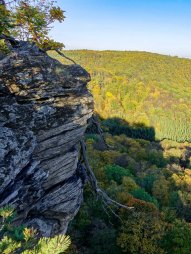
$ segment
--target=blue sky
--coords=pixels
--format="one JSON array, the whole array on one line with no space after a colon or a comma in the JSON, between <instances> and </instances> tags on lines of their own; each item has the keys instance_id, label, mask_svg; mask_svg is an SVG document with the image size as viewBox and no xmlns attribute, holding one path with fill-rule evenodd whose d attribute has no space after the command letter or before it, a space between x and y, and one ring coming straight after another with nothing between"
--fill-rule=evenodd
<instances>
[{"instance_id":1,"label":"blue sky","mask_svg":"<svg viewBox=\"0 0 191 254\"><path fill-rule=\"evenodd\" d=\"M58 0L58 5L66 11L65 16L67 17L62 24L56 23L51 34L53 38L64 43L67 49L94 49L103 50L107 49L112 50L134 50L156 52L171 55L176 55L186 57L191 57L191 0Z\"/></svg>"}]
</instances>

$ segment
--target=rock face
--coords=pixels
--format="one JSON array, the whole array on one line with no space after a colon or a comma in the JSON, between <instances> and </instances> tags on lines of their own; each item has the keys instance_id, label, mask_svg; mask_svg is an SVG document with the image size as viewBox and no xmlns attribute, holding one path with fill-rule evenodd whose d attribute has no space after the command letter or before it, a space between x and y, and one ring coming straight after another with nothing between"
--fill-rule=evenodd
<instances>
[{"instance_id":1,"label":"rock face","mask_svg":"<svg viewBox=\"0 0 191 254\"><path fill-rule=\"evenodd\" d=\"M93 110L93 99L86 86L90 80L90 76L83 68L78 65L63 65L56 60L51 58L45 53L41 52L36 46L22 42L17 48L13 49L9 55L0 60L0 207L10 203L17 211L18 216L16 222L20 222L37 227L43 235L49 236L59 233L65 233L68 224L78 211L83 198L83 180L80 172L78 163L79 147L79 140L83 137L87 124L87 120L91 117Z\"/></svg>"}]
</instances>

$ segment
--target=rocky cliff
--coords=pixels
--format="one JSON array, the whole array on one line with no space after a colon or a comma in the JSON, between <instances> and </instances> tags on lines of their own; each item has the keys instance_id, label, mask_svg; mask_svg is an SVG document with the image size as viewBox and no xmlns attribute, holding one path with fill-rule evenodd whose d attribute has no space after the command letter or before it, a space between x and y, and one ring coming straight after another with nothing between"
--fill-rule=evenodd
<instances>
[{"instance_id":1,"label":"rocky cliff","mask_svg":"<svg viewBox=\"0 0 191 254\"><path fill-rule=\"evenodd\" d=\"M39 50L36 46L22 42L7 55L0 60L0 207L8 204L12 205L17 211L16 223L24 222L25 224L34 226L39 228L42 234L47 236L65 232L68 224L78 211L83 198L83 180L79 169L78 158L79 153L78 143L83 136L87 125L87 120L91 117L93 110L93 99L86 86L90 80L90 76L83 68L78 65L63 65L56 60L51 58L45 53Z\"/></svg>"}]
</instances>

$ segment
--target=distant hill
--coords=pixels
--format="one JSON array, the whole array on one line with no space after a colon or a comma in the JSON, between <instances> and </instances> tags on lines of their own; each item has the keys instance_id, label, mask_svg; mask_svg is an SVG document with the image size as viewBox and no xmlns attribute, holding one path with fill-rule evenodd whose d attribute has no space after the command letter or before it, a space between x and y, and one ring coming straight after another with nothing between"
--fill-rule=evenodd
<instances>
[{"instance_id":1,"label":"distant hill","mask_svg":"<svg viewBox=\"0 0 191 254\"><path fill-rule=\"evenodd\" d=\"M78 50L74 51L65 51L66 54L89 71L92 77L89 87L94 96L95 102L95 110L103 119L113 118L117 118L125 120L129 126L140 126L153 127L155 131L155 138L161 140L166 138L180 142L186 141L191 142L191 60L151 53L144 52L122 51L99 51ZM61 57L52 52L50 54L63 62L64 61Z\"/></svg>"}]
</instances>

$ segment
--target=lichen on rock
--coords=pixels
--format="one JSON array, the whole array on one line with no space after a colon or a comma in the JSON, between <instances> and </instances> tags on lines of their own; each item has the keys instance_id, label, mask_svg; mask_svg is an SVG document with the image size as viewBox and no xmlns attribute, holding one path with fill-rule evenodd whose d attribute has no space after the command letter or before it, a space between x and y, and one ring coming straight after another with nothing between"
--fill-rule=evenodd
<instances>
[{"instance_id":1,"label":"lichen on rock","mask_svg":"<svg viewBox=\"0 0 191 254\"><path fill-rule=\"evenodd\" d=\"M90 76L80 65L64 65L57 61L38 49L35 45L25 42L21 42L17 47L11 50L11 52L0 60L0 207L10 203L17 211L17 222L21 222L36 227L41 231L42 235L50 236L59 233L65 233L68 224L78 211L83 198L83 182L78 173L78 143L82 138L86 129L88 119L92 116L93 110L93 98L86 86L90 80Z\"/></svg>"}]
</instances>

